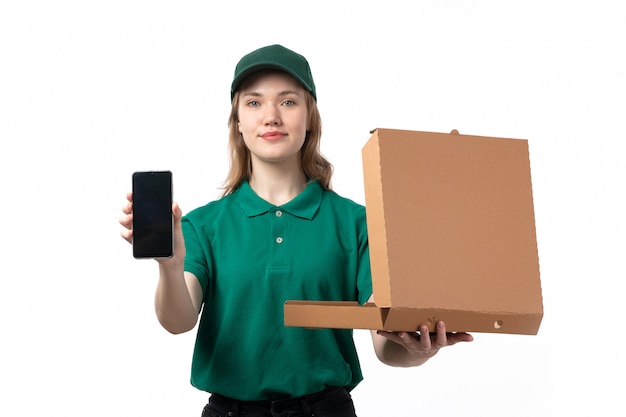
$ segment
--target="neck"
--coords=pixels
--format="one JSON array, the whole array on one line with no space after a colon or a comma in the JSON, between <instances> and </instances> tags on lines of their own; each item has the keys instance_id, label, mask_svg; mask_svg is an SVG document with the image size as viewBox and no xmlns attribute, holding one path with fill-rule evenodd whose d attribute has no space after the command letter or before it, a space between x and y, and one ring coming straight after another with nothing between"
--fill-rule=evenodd
<instances>
[{"instance_id":1,"label":"neck","mask_svg":"<svg viewBox=\"0 0 626 417\"><path fill-rule=\"evenodd\" d=\"M283 169L275 166L269 167L264 165L262 166L254 166L252 176L249 181L250 186L255 192L260 197L272 204L278 206L282 205L290 201L303 191L307 183L306 177L299 166L295 169Z\"/></svg>"}]
</instances>

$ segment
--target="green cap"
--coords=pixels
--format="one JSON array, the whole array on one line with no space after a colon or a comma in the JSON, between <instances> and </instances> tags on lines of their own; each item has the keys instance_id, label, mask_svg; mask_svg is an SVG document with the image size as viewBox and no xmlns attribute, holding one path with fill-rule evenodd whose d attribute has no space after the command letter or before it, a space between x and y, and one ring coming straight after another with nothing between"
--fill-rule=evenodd
<instances>
[{"instance_id":1,"label":"green cap","mask_svg":"<svg viewBox=\"0 0 626 417\"><path fill-rule=\"evenodd\" d=\"M301 55L289 49L277 44L260 48L242 57L236 67L233 81L231 87L231 100L243 81L251 75L261 70L274 69L284 71L292 76L301 83L303 87L311 93L315 99L317 99L315 86L308 61Z\"/></svg>"}]
</instances>

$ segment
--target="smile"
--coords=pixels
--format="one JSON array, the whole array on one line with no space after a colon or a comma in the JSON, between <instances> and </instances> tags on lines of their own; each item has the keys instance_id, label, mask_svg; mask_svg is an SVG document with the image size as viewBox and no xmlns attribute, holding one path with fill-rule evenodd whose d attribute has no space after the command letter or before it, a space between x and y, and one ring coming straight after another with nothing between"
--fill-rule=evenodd
<instances>
[{"instance_id":1,"label":"smile","mask_svg":"<svg viewBox=\"0 0 626 417\"><path fill-rule=\"evenodd\" d=\"M267 132L260 136L263 138L263 139L273 141L273 140L277 140L282 138L287 135L286 134L282 132L276 131L270 131L272 132Z\"/></svg>"}]
</instances>

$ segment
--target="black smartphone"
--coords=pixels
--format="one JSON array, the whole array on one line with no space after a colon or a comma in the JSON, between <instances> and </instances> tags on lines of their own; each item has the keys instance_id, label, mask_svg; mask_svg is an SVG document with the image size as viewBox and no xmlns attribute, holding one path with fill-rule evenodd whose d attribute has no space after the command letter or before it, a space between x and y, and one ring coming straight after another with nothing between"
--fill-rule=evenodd
<instances>
[{"instance_id":1,"label":"black smartphone","mask_svg":"<svg viewBox=\"0 0 626 417\"><path fill-rule=\"evenodd\" d=\"M173 198L172 175L171 171L139 171L132 174L133 211L133 257L138 258L170 258L173 254L173 223L172 206Z\"/></svg>"}]
</instances>

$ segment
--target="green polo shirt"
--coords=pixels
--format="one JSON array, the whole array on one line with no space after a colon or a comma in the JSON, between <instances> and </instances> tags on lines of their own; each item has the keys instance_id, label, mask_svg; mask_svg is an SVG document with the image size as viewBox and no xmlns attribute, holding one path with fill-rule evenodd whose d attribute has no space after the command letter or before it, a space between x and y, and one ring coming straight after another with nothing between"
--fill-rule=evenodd
<instances>
[{"instance_id":1,"label":"green polo shirt","mask_svg":"<svg viewBox=\"0 0 626 417\"><path fill-rule=\"evenodd\" d=\"M285 205L275 206L257 196L247 182L233 193L194 210L183 218L183 230L187 252L184 269L198 277L204 293L203 304L192 362L191 383L199 389L242 400L263 400L296 397L323 390L327 386L355 386L363 379L352 335L352 330L310 329L284 326L283 306L286 300L344 300L366 302L372 293L365 211L363 206L322 188L317 182L310 182L302 193Z\"/></svg>"}]
</instances>

